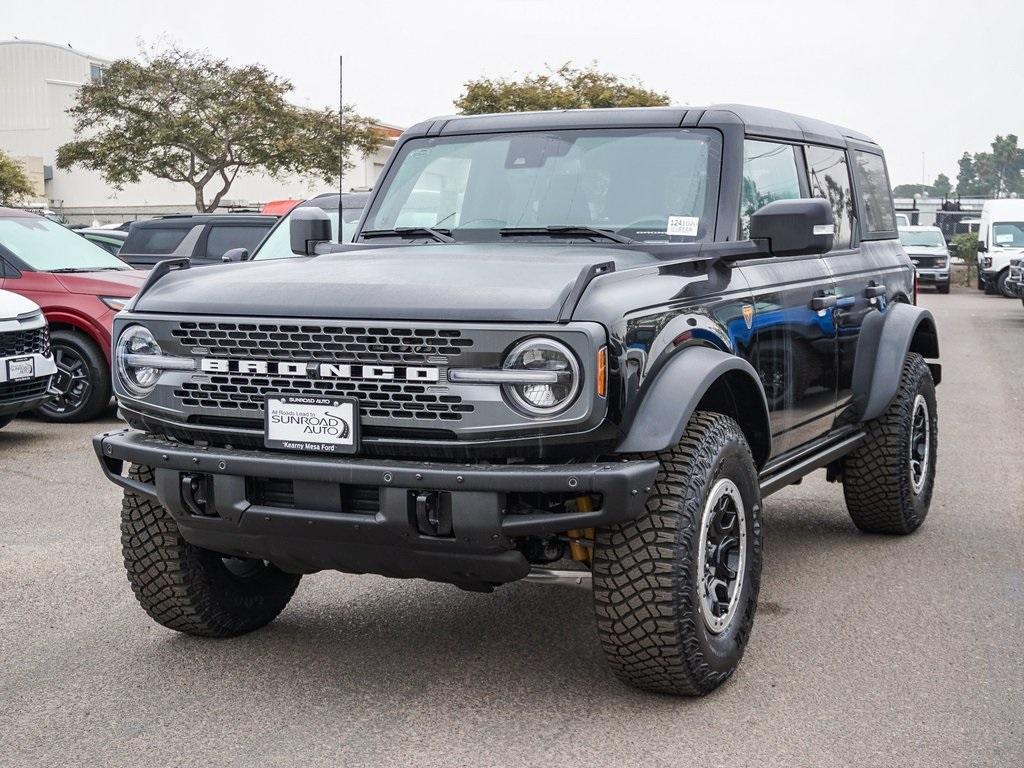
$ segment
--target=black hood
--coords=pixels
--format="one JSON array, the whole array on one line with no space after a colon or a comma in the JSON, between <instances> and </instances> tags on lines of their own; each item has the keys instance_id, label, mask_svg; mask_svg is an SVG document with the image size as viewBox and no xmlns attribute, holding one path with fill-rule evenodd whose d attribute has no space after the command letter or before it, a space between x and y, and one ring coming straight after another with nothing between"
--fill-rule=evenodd
<instances>
[{"instance_id":1,"label":"black hood","mask_svg":"<svg viewBox=\"0 0 1024 768\"><path fill-rule=\"evenodd\" d=\"M614 261L618 269L654 262L652 255L618 248L579 245L523 243L484 244L414 245L352 250L318 256L211 266L175 271L165 276L140 298L135 310L140 312L309 318L556 322L565 303L580 298L573 293L582 275L590 266Z\"/></svg>"}]
</instances>

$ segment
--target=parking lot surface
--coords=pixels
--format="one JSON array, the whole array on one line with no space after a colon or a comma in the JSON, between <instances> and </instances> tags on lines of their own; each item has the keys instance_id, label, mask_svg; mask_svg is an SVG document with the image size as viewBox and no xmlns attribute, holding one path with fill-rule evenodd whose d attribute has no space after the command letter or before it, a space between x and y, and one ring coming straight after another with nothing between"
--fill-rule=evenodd
<instances>
[{"instance_id":1,"label":"parking lot surface","mask_svg":"<svg viewBox=\"0 0 1024 768\"><path fill-rule=\"evenodd\" d=\"M484 596L429 583L327 573L305 577L287 611L268 628L239 639L214 641L179 635L154 624L137 606L122 570L119 539L120 492L101 477L88 438L117 421L60 427L22 418L0 432L0 765L580 766L969 766L1024 765L1024 453L1020 446L1024 423L1024 310L1020 303L955 288L952 295L922 297L939 321L944 379L939 389L940 445L937 486L929 518L918 534L902 539L859 534L844 511L841 487L826 483L822 472L770 498L766 505L764 576L754 633L739 672L722 688L700 701L656 696L625 688L606 670L595 634L588 591L520 582Z\"/></svg>"}]
</instances>

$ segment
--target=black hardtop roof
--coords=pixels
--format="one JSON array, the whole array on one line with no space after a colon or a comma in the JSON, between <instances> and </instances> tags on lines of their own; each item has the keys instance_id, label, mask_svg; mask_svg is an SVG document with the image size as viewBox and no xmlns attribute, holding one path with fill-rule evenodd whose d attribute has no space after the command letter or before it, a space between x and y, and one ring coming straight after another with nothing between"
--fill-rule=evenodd
<instances>
[{"instance_id":1,"label":"black hardtop roof","mask_svg":"<svg viewBox=\"0 0 1024 768\"><path fill-rule=\"evenodd\" d=\"M150 219L136 221L131 223L133 228L148 228L189 227L207 223L262 224L272 225L280 217L272 215L248 213L226 214L209 214L198 213L194 214L172 214Z\"/></svg>"},{"instance_id":2,"label":"black hardtop roof","mask_svg":"<svg viewBox=\"0 0 1024 768\"><path fill-rule=\"evenodd\" d=\"M337 211L339 192L322 193L299 204L295 207L318 207L327 210ZM346 192L341 195L343 209L361 209L365 207L370 197L371 192Z\"/></svg>"},{"instance_id":3,"label":"black hardtop roof","mask_svg":"<svg viewBox=\"0 0 1024 768\"><path fill-rule=\"evenodd\" d=\"M658 128L681 127L709 127L742 124L746 134L844 146L852 140L861 144L876 144L863 133L819 120L773 109L737 104L717 104L704 107L684 106L574 110L559 110L478 115L458 115L439 117L419 123L406 130L404 137L450 135L547 129L579 129L609 127L635 127Z\"/></svg>"}]
</instances>

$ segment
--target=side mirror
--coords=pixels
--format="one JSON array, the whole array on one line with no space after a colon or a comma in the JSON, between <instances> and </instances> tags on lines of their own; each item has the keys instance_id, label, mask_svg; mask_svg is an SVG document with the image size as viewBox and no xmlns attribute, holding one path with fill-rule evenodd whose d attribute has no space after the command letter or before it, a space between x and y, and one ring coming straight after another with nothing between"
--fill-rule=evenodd
<instances>
[{"instance_id":1,"label":"side mirror","mask_svg":"<svg viewBox=\"0 0 1024 768\"><path fill-rule=\"evenodd\" d=\"M290 215L290 250L297 255L313 255L317 244L321 242L329 242L332 238L332 230L331 221L327 214L320 207L295 208Z\"/></svg>"},{"instance_id":2,"label":"side mirror","mask_svg":"<svg viewBox=\"0 0 1024 768\"><path fill-rule=\"evenodd\" d=\"M242 262L249 259L249 251L245 248L231 248L222 255L222 262L227 263L238 262Z\"/></svg>"},{"instance_id":3,"label":"side mirror","mask_svg":"<svg viewBox=\"0 0 1024 768\"><path fill-rule=\"evenodd\" d=\"M959 245L956 243L950 243L947 248L948 252L951 256L957 256L959 252Z\"/></svg>"},{"instance_id":4,"label":"side mirror","mask_svg":"<svg viewBox=\"0 0 1024 768\"><path fill-rule=\"evenodd\" d=\"M979 240L978 243L977 250L979 253L988 251L987 245L986 245L985 241Z\"/></svg>"},{"instance_id":5,"label":"side mirror","mask_svg":"<svg viewBox=\"0 0 1024 768\"><path fill-rule=\"evenodd\" d=\"M828 201L819 198L780 200L767 204L752 215L750 221L750 237L755 240L762 239L767 241L770 253L774 256L786 256L815 253L819 254L829 252L833 246L835 229L833 211Z\"/></svg>"}]
</instances>

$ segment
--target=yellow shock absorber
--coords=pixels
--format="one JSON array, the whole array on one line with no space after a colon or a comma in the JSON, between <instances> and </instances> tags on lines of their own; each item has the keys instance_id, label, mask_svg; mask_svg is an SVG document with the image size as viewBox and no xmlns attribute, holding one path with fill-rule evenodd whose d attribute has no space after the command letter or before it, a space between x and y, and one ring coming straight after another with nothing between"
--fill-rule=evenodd
<instances>
[{"instance_id":1,"label":"yellow shock absorber","mask_svg":"<svg viewBox=\"0 0 1024 768\"><path fill-rule=\"evenodd\" d=\"M579 540L594 540L594 528L588 528L584 529L572 529L567 531L567 535L570 540L569 548L571 559L590 565L592 561L592 548L579 543ZM589 512L593 510L592 502L590 495L582 495L576 498L576 507L579 512Z\"/></svg>"}]
</instances>

